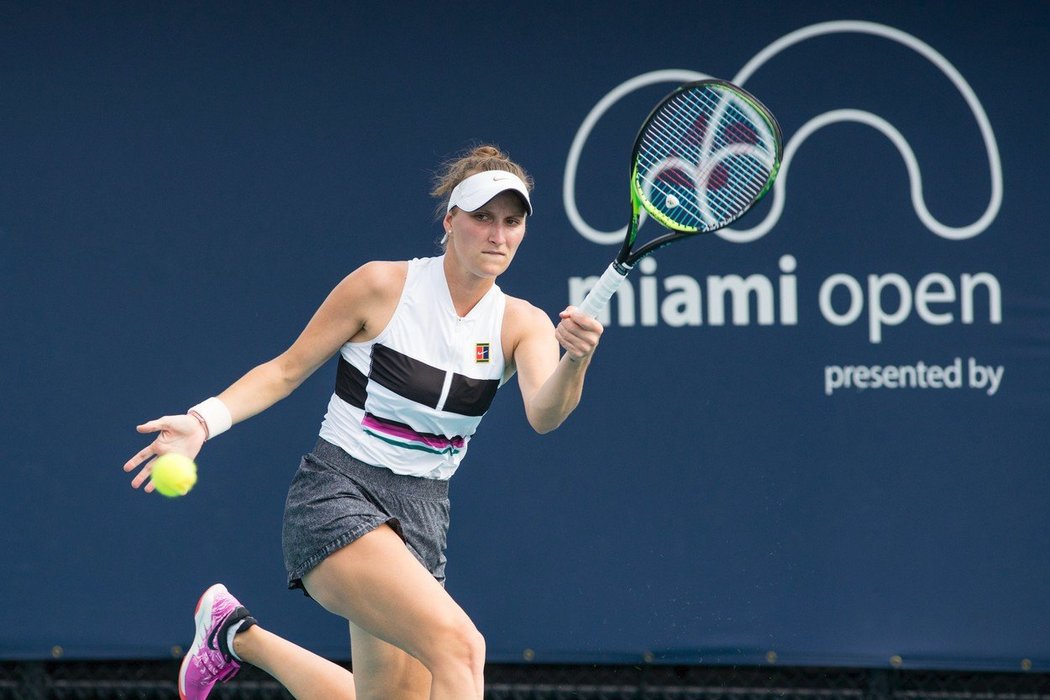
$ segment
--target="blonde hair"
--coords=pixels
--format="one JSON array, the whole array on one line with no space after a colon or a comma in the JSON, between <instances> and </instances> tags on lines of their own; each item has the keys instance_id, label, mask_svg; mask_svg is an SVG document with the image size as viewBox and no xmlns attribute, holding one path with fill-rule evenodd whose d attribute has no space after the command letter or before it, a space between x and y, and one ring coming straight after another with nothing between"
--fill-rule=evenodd
<instances>
[{"instance_id":1,"label":"blonde hair","mask_svg":"<svg viewBox=\"0 0 1050 700\"><path fill-rule=\"evenodd\" d=\"M435 218L440 219L444 217L452 190L466 178L477 173L493 170L501 170L513 173L523 181L530 192L533 188L533 181L530 175L519 165L513 161L495 145L484 144L476 146L445 162L434 178L434 185L430 194L439 200L435 213Z\"/></svg>"}]
</instances>

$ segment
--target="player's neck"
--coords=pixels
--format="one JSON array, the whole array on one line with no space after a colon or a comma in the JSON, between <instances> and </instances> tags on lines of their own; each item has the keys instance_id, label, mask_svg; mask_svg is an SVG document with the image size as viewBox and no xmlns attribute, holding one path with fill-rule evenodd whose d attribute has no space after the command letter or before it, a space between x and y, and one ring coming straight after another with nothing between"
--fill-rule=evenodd
<instances>
[{"instance_id":1,"label":"player's neck","mask_svg":"<svg viewBox=\"0 0 1050 700\"><path fill-rule=\"evenodd\" d=\"M458 316L465 317L481 300L495 284L495 279L477 276L465 270L458 269L446 259L445 270L445 278L454 308Z\"/></svg>"}]
</instances>

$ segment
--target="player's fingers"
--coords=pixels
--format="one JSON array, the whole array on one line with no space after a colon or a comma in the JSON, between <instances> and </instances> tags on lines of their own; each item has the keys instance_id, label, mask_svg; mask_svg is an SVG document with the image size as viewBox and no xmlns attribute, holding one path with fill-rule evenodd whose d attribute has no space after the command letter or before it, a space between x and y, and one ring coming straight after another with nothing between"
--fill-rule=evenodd
<instances>
[{"instance_id":1,"label":"player's fingers","mask_svg":"<svg viewBox=\"0 0 1050 700\"><path fill-rule=\"evenodd\" d=\"M604 326L595 318L581 311L576 307L570 305L558 315L564 321L571 322L583 330L600 334L604 331Z\"/></svg>"},{"instance_id":2,"label":"player's fingers","mask_svg":"<svg viewBox=\"0 0 1050 700\"><path fill-rule=\"evenodd\" d=\"M586 315L583 320L590 321L585 325L572 322L559 323L559 329L562 335L558 339L566 349L572 348L577 357L581 357L592 354L602 336L603 325Z\"/></svg>"},{"instance_id":3,"label":"player's fingers","mask_svg":"<svg viewBox=\"0 0 1050 700\"><path fill-rule=\"evenodd\" d=\"M136 474L131 483L133 488L140 488L147 480L151 474L153 459L149 460L138 474ZM147 487L147 492L151 491L151 488Z\"/></svg>"},{"instance_id":4,"label":"player's fingers","mask_svg":"<svg viewBox=\"0 0 1050 700\"><path fill-rule=\"evenodd\" d=\"M574 357L579 358L585 355L589 352L587 349L587 344L580 338L571 332L560 327L556 331L556 337L559 343L565 351Z\"/></svg>"},{"instance_id":5,"label":"player's fingers","mask_svg":"<svg viewBox=\"0 0 1050 700\"><path fill-rule=\"evenodd\" d=\"M600 336L604 330L604 327L597 319L577 310L573 315L572 319L580 328L587 332Z\"/></svg>"},{"instance_id":6,"label":"player's fingers","mask_svg":"<svg viewBox=\"0 0 1050 700\"><path fill-rule=\"evenodd\" d=\"M142 433L147 433L158 432L164 428L163 419L154 419L156 420L149 421L136 427L137 432Z\"/></svg>"},{"instance_id":7,"label":"player's fingers","mask_svg":"<svg viewBox=\"0 0 1050 700\"><path fill-rule=\"evenodd\" d=\"M557 329L561 334L556 336L562 344L569 342L576 346L588 350L592 350L597 344L601 334L601 328L599 324L598 329L584 327L571 321L560 323Z\"/></svg>"},{"instance_id":8,"label":"player's fingers","mask_svg":"<svg viewBox=\"0 0 1050 700\"><path fill-rule=\"evenodd\" d=\"M570 318L577 309L575 306L570 305L563 310L559 313L560 318L565 319Z\"/></svg>"},{"instance_id":9,"label":"player's fingers","mask_svg":"<svg viewBox=\"0 0 1050 700\"><path fill-rule=\"evenodd\" d=\"M155 441L138 452L130 459L126 462L123 468L125 472L130 472L148 460L160 454L157 449L157 442Z\"/></svg>"},{"instance_id":10,"label":"player's fingers","mask_svg":"<svg viewBox=\"0 0 1050 700\"><path fill-rule=\"evenodd\" d=\"M593 320L590 316L580 311L575 306L569 306L559 314L560 317L563 322L570 323L582 327L586 327L589 325L588 321Z\"/></svg>"}]
</instances>

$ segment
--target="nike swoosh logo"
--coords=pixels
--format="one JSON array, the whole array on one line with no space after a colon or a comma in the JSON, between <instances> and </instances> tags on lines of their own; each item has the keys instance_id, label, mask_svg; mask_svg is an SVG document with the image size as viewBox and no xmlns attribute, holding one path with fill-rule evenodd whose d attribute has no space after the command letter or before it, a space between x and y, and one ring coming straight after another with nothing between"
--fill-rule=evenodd
<instances>
[{"instance_id":1,"label":"nike swoosh logo","mask_svg":"<svg viewBox=\"0 0 1050 700\"><path fill-rule=\"evenodd\" d=\"M492 180L494 181L498 181L512 179L508 176L493 176Z\"/></svg>"}]
</instances>

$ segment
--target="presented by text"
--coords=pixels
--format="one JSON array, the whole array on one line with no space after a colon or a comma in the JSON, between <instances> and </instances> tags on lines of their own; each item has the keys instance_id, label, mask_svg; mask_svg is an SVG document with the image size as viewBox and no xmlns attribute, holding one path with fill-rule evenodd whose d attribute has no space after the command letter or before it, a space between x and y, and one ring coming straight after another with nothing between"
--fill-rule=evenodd
<instances>
[{"instance_id":1,"label":"presented by text","mask_svg":"<svg viewBox=\"0 0 1050 700\"><path fill-rule=\"evenodd\" d=\"M1000 388L1005 370L1004 366L984 365L971 356L965 363L961 357L946 365L927 364L921 361L912 364L890 365L829 365L824 368L824 391L827 397L842 389L869 390L880 389L959 389L964 387L983 391L989 396L995 395Z\"/></svg>"}]
</instances>

